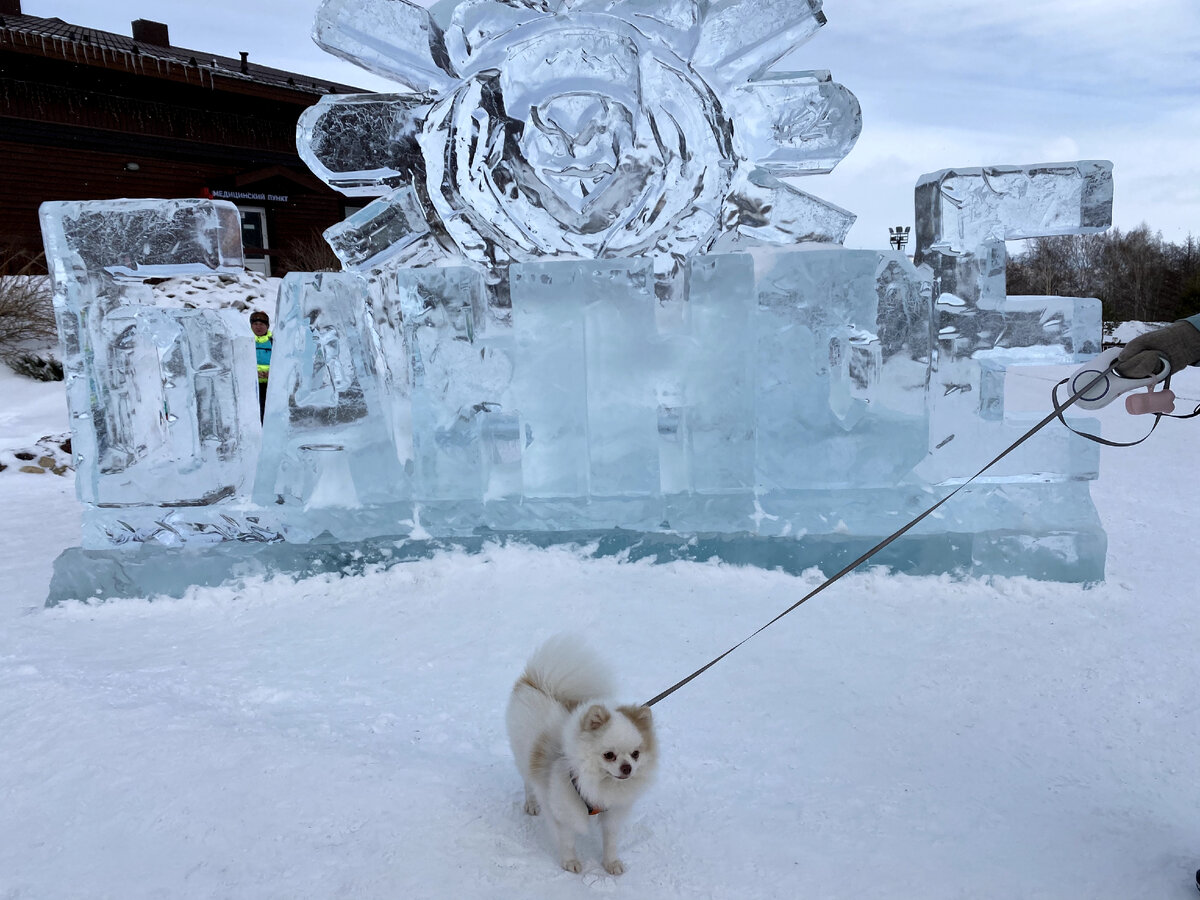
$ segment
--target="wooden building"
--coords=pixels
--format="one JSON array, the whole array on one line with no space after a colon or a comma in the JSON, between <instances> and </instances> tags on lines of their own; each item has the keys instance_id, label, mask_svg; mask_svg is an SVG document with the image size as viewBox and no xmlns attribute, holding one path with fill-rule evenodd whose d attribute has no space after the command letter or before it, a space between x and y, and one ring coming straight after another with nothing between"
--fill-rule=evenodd
<instances>
[{"instance_id":1,"label":"wooden building","mask_svg":"<svg viewBox=\"0 0 1200 900\"><path fill-rule=\"evenodd\" d=\"M298 115L326 93L354 93L361 89L254 64L244 53L239 60L171 45L167 25L147 20L133 21L131 37L82 27L56 19L23 15L19 0L0 0L0 154L4 167L0 180L0 251L38 253L42 245L36 210L42 201L154 197L209 197L232 200L241 210L248 267L274 275L311 266L312 248L322 248L320 232L362 205L361 199L343 197L313 176L296 153L295 136Z\"/></svg>"}]
</instances>

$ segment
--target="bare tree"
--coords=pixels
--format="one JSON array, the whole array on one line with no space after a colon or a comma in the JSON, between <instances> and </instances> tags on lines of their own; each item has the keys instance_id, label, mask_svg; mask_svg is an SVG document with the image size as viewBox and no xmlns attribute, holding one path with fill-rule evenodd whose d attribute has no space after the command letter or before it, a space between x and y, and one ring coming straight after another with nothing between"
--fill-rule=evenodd
<instances>
[{"instance_id":1,"label":"bare tree","mask_svg":"<svg viewBox=\"0 0 1200 900\"><path fill-rule=\"evenodd\" d=\"M1106 320L1166 321L1200 312L1200 244L1191 236L1180 246L1165 241L1145 224L1124 233L1117 229L1098 234L1042 238L1031 241L1023 252L1014 256L1008 267L1008 293L1098 297L1102 301Z\"/></svg>"},{"instance_id":2,"label":"bare tree","mask_svg":"<svg viewBox=\"0 0 1200 900\"><path fill-rule=\"evenodd\" d=\"M8 359L31 347L37 347L55 339L56 330L49 277L40 273L45 271L41 257L31 257L13 247L0 247L0 356Z\"/></svg>"}]
</instances>

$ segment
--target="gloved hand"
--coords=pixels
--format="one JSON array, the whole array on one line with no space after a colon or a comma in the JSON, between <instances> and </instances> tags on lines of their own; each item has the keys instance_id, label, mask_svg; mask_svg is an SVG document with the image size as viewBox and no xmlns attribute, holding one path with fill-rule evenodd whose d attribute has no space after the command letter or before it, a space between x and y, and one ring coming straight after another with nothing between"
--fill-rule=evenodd
<instances>
[{"instance_id":1,"label":"gloved hand","mask_svg":"<svg viewBox=\"0 0 1200 900\"><path fill-rule=\"evenodd\" d=\"M1180 321L1171 325L1142 335L1130 341L1119 355L1115 364L1118 375L1129 378L1145 378L1157 374L1161 369L1161 358L1165 357L1170 363L1170 372L1174 373L1194 363L1200 362L1200 330L1187 321Z\"/></svg>"}]
</instances>

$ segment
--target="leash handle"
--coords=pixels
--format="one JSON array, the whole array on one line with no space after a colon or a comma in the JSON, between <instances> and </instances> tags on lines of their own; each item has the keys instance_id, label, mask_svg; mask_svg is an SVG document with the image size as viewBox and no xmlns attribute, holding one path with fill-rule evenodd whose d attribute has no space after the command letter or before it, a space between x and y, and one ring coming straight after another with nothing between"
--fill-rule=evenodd
<instances>
[{"instance_id":1,"label":"leash handle","mask_svg":"<svg viewBox=\"0 0 1200 900\"><path fill-rule=\"evenodd\" d=\"M852 571L905 534L1047 425L1057 419L1066 424L1063 413L1093 387L1113 371L1111 364L1073 393L1065 403L1060 404L1057 395L1057 388L1071 379L1066 379L1055 386L1052 398L1053 411L996 456L971 477L960 484L943 498L840 570L758 629L698 669L643 704L648 707L652 707L690 682L816 595Z\"/></svg>"},{"instance_id":2,"label":"leash handle","mask_svg":"<svg viewBox=\"0 0 1200 900\"><path fill-rule=\"evenodd\" d=\"M1128 442L1119 442L1110 440L1075 429L1063 417L1062 412L1071 403L1058 407L1058 389L1068 381L1065 379L1054 386L1052 390L1053 400L1060 421L1068 430L1081 437L1102 445L1121 448L1134 446L1143 442L1151 436L1163 417L1185 419L1200 415L1200 405L1193 413L1185 415L1178 415L1163 411L1153 412L1154 420L1149 430L1142 438ZM1168 373L1162 383L1162 392L1171 393L1172 400L1175 396L1170 391L1170 374ZM1126 402L1128 407L1128 398Z\"/></svg>"}]
</instances>

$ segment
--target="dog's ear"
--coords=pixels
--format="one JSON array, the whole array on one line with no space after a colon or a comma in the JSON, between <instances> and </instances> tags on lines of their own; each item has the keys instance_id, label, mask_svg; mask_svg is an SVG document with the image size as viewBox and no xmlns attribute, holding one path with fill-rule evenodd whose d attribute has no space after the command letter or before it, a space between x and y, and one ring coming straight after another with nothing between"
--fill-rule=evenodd
<instances>
[{"instance_id":1,"label":"dog's ear","mask_svg":"<svg viewBox=\"0 0 1200 900\"><path fill-rule=\"evenodd\" d=\"M654 716L649 707L618 707L618 712L622 713L629 718L629 721L634 722L634 726L643 734L649 734L654 726Z\"/></svg>"},{"instance_id":2,"label":"dog's ear","mask_svg":"<svg viewBox=\"0 0 1200 900\"><path fill-rule=\"evenodd\" d=\"M618 709L631 720L639 730L644 732L652 727L652 712L650 707L646 706L623 706Z\"/></svg>"},{"instance_id":3,"label":"dog's ear","mask_svg":"<svg viewBox=\"0 0 1200 900\"><path fill-rule=\"evenodd\" d=\"M607 708L598 704L594 704L583 715L581 721L581 731L595 731L601 728L609 722L611 718L611 713Z\"/></svg>"}]
</instances>

